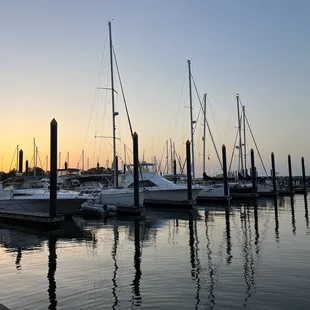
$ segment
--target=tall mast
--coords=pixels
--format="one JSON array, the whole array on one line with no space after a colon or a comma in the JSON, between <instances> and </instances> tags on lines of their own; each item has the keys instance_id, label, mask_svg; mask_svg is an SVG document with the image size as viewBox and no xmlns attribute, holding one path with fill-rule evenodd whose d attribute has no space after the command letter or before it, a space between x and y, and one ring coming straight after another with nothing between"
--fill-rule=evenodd
<instances>
[{"instance_id":1,"label":"tall mast","mask_svg":"<svg viewBox=\"0 0 310 310\"><path fill-rule=\"evenodd\" d=\"M246 150L246 138L245 121L245 106L242 106L243 118L243 138L244 142L243 140L244 146L244 175L246 178L247 174L247 167Z\"/></svg>"},{"instance_id":2,"label":"tall mast","mask_svg":"<svg viewBox=\"0 0 310 310\"><path fill-rule=\"evenodd\" d=\"M244 170L243 169L243 160L242 149L242 145L241 126L241 120L239 106L239 94L237 94L237 106L238 122L239 139L239 158L241 165L241 174L243 175Z\"/></svg>"},{"instance_id":3,"label":"tall mast","mask_svg":"<svg viewBox=\"0 0 310 310\"><path fill-rule=\"evenodd\" d=\"M172 140L170 137L170 159L171 166L170 169L172 174L174 172L173 161L173 153L172 144Z\"/></svg>"},{"instance_id":4,"label":"tall mast","mask_svg":"<svg viewBox=\"0 0 310 310\"><path fill-rule=\"evenodd\" d=\"M19 145L17 145L16 152L16 173L19 169Z\"/></svg>"},{"instance_id":5,"label":"tall mast","mask_svg":"<svg viewBox=\"0 0 310 310\"><path fill-rule=\"evenodd\" d=\"M63 168L61 166L61 152L59 152L59 161L58 166L59 164L59 169Z\"/></svg>"},{"instance_id":6,"label":"tall mast","mask_svg":"<svg viewBox=\"0 0 310 310\"><path fill-rule=\"evenodd\" d=\"M203 97L204 104L204 108L203 113L204 117L203 124L203 173L207 172L206 171L206 159L205 161L206 155L206 95L208 94L204 94L204 99Z\"/></svg>"},{"instance_id":7,"label":"tall mast","mask_svg":"<svg viewBox=\"0 0 310 310\"><path fill-rule=\"evenodd\" d=\"M33 173L35 177L36 175L36 146L35 137L33 140Z\"/></svg>"},{"instance_id":8,"label":"tall mast","mask_svg":"<svg viewBox=\"0 0 310 310\"><path fill-rule=\"evenodd\" d=\"M115 113L114 90L114 85L113 66L113 52L112 37L111 26L111 22L108 23L109 27L109 31L110 51L110 59L111 79L111 85L112 105L112 116L113 136L113 168L114 174L113 172L114 178L113 183L114 187L117 187L117 180L116 161L116 134L115 117L117 114Z\"/></svg>"},{"instance_id":9,"label":"tall mast","mask_svg":"<svg viewBox=\"0 0 310 310\"><path fill-rule=\"evenodd\" d=\"M82 150L82 170L84 173L84 150Z\"/></svg>"},{"instance_id":10,"label":"tall mast","mask_svg":"<svg viewBox=\"0 0 310 310\"><path fill-rule=\"evenodd\" d=\"M166 173L169 174L169 158L168 160L169 156L169 151L168 144L168 140L166 140L166 165L167 165L166 169Z\"/></svg>"},{"instance_id":11,"label":"tall mast","mask_svg":"<svg viewBox=\"0 0 310 310\"><path fill-rule=\"evenodd\" d=\"M70 167L69 162L69 152L67 152L67 167Z\"/></svg>"},{"instance_id":12,"label":"tall mast","mask_svg":"<svg viewBox=\"0 0 310 310\"><path fill-rule=\"evenodd\" d=\"M191 133L191 137L192 155L192 169L193 179L193 183L195 183L195 169L194 152L194 132L193 123L194 125L193 116L192 97L192 85L191 80L192 82L191 73L191 63L189 59L188 62L189 80L189 91L190 109L190 119Z\"/></svg>"}]
</instances>

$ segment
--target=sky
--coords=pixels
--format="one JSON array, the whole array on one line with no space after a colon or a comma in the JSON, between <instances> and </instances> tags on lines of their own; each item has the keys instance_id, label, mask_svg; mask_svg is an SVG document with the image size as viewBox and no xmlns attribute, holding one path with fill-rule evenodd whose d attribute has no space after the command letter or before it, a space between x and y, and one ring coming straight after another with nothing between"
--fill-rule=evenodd
<instances>
[{"instance_id":1,"label":"sky","mask_svg":"<svg viewBox=\"0 0 310 310\"><path fill-rule=\"evenodd\" d=\"M270 1L221 0L217 1L172 1L82 1L78 0L52 1L10 1L0 0L0 68L0 81L1 127L0 144L1 168L6 171L16 167L16 146L24 150L24 158L33 161L33 138L38 148L39 164L45 169L46 157L49 153L49 136L50 122L54 117L58 123L58 150L61 154L61 166L69 152L69 166L82 168L81 154L84 149L84 165L94 166L97 161L104 166L112 162L111 138L94 138L97 135L112 137L112 124L111 91L97 87L111 88L108 42L108 22L112 21L113 44L133 128L139 134L139 157L149 160L155 156L164 167L166 140L172 140L181 159L185 160L185 143L190 137L188 74L187 59L191 60L192 73L200 96L207 92L207 118L216 146L220 153L222 144L226 145L229 162L232 153L237 126L236 94L239 93L266 169L270 171L270 152L275 153L277 171L281 174L287 174L287 155L292 154L293 174L301 174L300 157L305 156L306 168L310 174L310 147L308 143L310 56L309 24L310 2L301 0L295 1L276 0ZM116 110L120 115L116 117L117 149L120 157L124 159L124 145L132 150L132 143L117 73L114 65ZM202 119L199 118L195 133L195 164L196 176L202 175ZM207 147L207 174L215 174L221 171L209 134L206 139ZM193 85L193 113L196 120L200 110L200 104ZM246 128L248 150L254 146L249 129ZM255 149L257 168L261 174L263 170ZM232 171L236 168L237 156L233 157ZM127 162L131 158L129 150L127 156Z\"/></svg>"}]
</instances>

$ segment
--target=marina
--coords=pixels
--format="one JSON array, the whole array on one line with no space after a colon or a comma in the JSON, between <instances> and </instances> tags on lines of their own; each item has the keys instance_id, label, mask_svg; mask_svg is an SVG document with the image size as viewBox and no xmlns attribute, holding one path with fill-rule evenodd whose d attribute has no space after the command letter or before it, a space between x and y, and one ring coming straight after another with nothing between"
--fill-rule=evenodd
<instances>
[{"instance_id":1,"label":"marina","mask_svg":"<svg viewBox=\"0 0 310 310\"><path fill-rule=\"evenodd\" d=\"M310 190L310 149L307 143L309 118L308 91L310 46L305 39L309 28L310 3L271 2L225 3L179 1L175 3L139 2L121 4L94 2L28 3L14 1L2 4L2 49L0 55L1 68L0 203L0 310L159 309L249 309L296 310L309 308L310 254L309 194Z\"/></svg>"},{"instance_id":2,"label":"marina","mask_svg":"<svg viewBox=\"0 0 310 310\"><path fill-rule=\"evenodd\" d=\"M229 207L225 206L206 207L198 206L192 211L159 211L153 208L148 210L144 219L126 219L84 220L80 225L86 233L70 237L66 237L31 233L15 228L0 227L1 282L7 283L2 289L1 302L11 310L20 309L62 309L109 308L151 308L155 306L164 309L174 307L185 309L225 308L236 309L245 306L254 309L261 309L266 305L275 309L295 308L297 303L300 309L307 307L308 268L309 226L308 206L303 196L296 195L292 202L289 197L278 198L277 203L271 200L258 200L256 204L233 204ZM25 283L33 282L33 293L23 294ZM299 289L288 292L287 281L293 286L297 285ZM271 287L278 288L270 294Z\"/></svg>"}]
</instances>

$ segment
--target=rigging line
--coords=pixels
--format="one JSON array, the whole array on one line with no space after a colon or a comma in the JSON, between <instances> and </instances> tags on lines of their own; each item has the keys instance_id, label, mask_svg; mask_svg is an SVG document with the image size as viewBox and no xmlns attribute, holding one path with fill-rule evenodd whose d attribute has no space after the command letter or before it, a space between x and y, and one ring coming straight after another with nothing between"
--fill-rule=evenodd
<instances>
[{"instance_id":1,"label":"rigging line","mask_svg":"<svg viewBox=\"0 0 310 310\"><path fill-rule=\"evenodd\" d=\"M222 169L223 169L222 163L216 146L212 133L210 128L209 123L206 118L205 116L204 122L205 121L208 128L209 133L215 150L218 160ZM203 110L202 105L201 99L198 93L197 87L193 76L192 77L194 85L199 101L201 109L199 110ZM197 126L197 123L196 124Z\"/></svg>"},{"instance_id":2,"label":"rigging line","mask_svg":"<svg viewBox=\"0 0 310 310\"><path fill-rule=\"evenodd\" d=\"M85 146L85 145L87 138L90 124L92 115L93 113L95 102L98 92L98 88L100 81L101 72L100 71L98 75L97 82L95 92L93 98L93 102L90 115L89 118L86 132L83 145ZM104 49L101 58L100 65L100 69L101 67L104 59L107 42L108 35L108 31L107 29L105 40Z\"/></svg>"},{"instance_id":3,"label":"rigging line","mask_svg":"<svg viewBox=\"0 0 310 310\"><path fill-rule=\"evenodd\" d=\"M267 177L269 177L266 169L264 164L259 150L257 145L256 141L252 132L252 130L248 121L248 119L246 115L245 114L245 118L250 131L252 137L256 148L256 150L258 154L262 165Z\"/></svg>"},{"instance_id":4,"label":"rigging line","mask_svg":"<svg viewBox=\"0 0 310 310\"><path fill-rule=\"evenodd\" d=\"M180 167L180 168L182 172L182 167L181 160L178 155L175 148L175 145L173 145L174 153L177 159L178 159L178 163Z\"/></svg>"},{"instance_id":5,"label":"rigging line","mask_svg":"<svg viewBox=\"0 0 310 310\"><path fill-rule=\"evenodd\" d=\"M39 152L37 152L37 153L41 167L42 169L43 167L39 154Z\"/></svg>"},{"instance_id":6,"label":"rigging line","mask_svg":"<svg viewBox=\"0 0 310 310\"><path fill-rule=\"evenodd\" d=\"M237 129L236 134L235 140L232 153L230 162L228 172L229 174L231 171L231 167L233 159L236 146L238 135L238 131Z\"/></svg>"},{"instance_id":7,"label":"rigging line","mask_svg":"<svg viewBox=\"0 0 310 310\"><path fill-rule=\"evenodd\" d=\"M14 154L11 162L9 171L11 171L12 165L15 158L15 154L17 153L17 148L14 152ZM16 169L17 169L17 168L16 167Z\"/></svg>"},{"instance_id":8,"label":"rigging line","mask_svg":"<svg viewBox=\"0 0 310 310\"><path fill-rule=\"evenodd\" d=\"M118 65L117 61L114 46L113 49L113 53L116 67L119 80L122 94L123 99L127 116L130 129L131 135L133 138L133 131L131 122L128 110L126 99L124 93L123 85L121 79Z\"/></svg>"}]
</instances>

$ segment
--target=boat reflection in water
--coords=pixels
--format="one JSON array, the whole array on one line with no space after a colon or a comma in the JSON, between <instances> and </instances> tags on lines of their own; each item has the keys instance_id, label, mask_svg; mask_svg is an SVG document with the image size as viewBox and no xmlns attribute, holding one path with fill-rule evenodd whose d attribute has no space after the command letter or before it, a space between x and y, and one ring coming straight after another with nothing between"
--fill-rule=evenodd
<instances>
[{"instance_id":1,"label":"boat reflection in water","mask_svg":"<svg viewBox=\"0 0 310 310\"><path fill-rule=\"evenodd\" d=\"M86 308L129 309L157 306L161 308L196 309L204 309L229 308L230 301L235 308L245 306L250 308L261 300L257 291L260 287L260 295L263 290L257 283L264 280L264 274L272 272L265 268L264 253L284 249L274 245L280 245L280 222L287 219L289 235L295 236L296 228L301 213L294 207L300 202L296 196L295 201L285 198L281 207L278 201L259 201L255 204L236 204L230 206L199 207L189 211L147 210L145 218L110 218L99 220L76 220L76 227L65 234L53 236L23 232L3 226L0 231L0 240L5 253L14 254L14 260L18 275L7 275L10 283L27 281L27 276L23 269L23 254L30 251L39 252L37 257L44 261L44 274L33 275L37 281L45 280L44 305L42 300L38 300L36 307L52 309L70 307L78 309ZM306 203L302 212L303 224L309 231L308 207ZM8 291L4 297L4 303L16 306ZM287 227L282 224L282 230L287 232ZM233 296L232 301L224 296ZM86 267L81 269L81 263Z\"/></svg>"}]
</instances>

